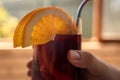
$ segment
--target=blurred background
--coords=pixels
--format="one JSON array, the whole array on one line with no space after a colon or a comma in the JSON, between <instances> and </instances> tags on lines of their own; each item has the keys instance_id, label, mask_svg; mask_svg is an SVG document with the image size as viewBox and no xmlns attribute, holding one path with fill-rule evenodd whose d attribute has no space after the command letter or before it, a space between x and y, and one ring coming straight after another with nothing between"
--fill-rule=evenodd
<instances>
[{"instance_id":1,"label":"blurred background","mask_svg":"<svg viewBox=\"0 0 120 80\"><path fill-rule=\"evenodd\" d=\"M27 71L26 64L32 56L32 50L30 46L30 48L20 49L22 48L13 49L12 42L13 34L16 27L21 18L29 12L34 9L49 6L56 6L61 8L65 10L74 20L75 22L76 18L76 12L78 7L82 0L0 0L0 80L30 80L30 79L27 75ZM82 11L81 17L82 19L82 36L83 40L82 47L83 50L87 50L91 52L96 56L99 57L106 62L114 66L115 67L120 68L120 63L119 65L120 57L120 31L120 0L90 0L85 6L83 10Z\"/></svg>"}]
</instances>

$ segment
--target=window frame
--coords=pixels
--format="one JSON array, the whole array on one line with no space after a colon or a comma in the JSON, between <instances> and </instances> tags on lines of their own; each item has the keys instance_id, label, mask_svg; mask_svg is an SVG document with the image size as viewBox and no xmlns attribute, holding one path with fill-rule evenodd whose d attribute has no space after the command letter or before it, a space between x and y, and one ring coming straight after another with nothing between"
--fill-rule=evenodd
<instances>
[{"instance_id":1,"label":"window frame","mask_svg":"<svg viewBox=\"0 0 120 80\"><path fill-rule=\"evenodd\" d=\"M104 37L103 33L102 35L102 30L104 26L102 25L103 13L103 8L104 8L103 4L103 0L94 0L93 3L93 9L94 7L93 12L93 24L92 22L93 25L92 27L93 29L92 33L93 31L92 35L92 39L95 40L102 42L120 42L120 39L116 37L115 38L113 34L113 37L112 34L110 39L109 36ZM107 37L108 37L108 38L107 39Z\"/></svg>"}]
</instances>

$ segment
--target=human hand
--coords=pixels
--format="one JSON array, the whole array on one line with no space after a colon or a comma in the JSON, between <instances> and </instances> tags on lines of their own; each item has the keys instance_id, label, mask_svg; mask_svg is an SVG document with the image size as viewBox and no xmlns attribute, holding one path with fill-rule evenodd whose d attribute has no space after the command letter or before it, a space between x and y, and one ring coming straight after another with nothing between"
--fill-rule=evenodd
<instances>
[{"instance_id":1,"label":"human hand","mask_svg":"<svg viewBox=\"0 0 120 80\"><path fill-rule=\"evenodd\" d=\"M91 53L77 50L70 50L68 54L68 59L71 64L77 67L82 68L86 68L88 71L87 76L88 74L88 80L120 80L120 72L119 70L114 68L107 64L103 62L99 59L92 55ZM27 64L28 69L29 69L27 74L29 75L27 76L31 76L32 58Z\"/></svg>"},{"instance_id":2,"label":"human hand","mask_svg":"<svg viewBox=\"0 0 120 80\"><path fill-rule=\"evenodd\" d=\"M77 50L70 50L68 54L68 59L70 63L77 67L82 68L86 68L88 71L87 76L88 74L88 80L120 80L120 71L103 62L99 59L92 55L91 53Z\"/></svg>"}]
</instances>

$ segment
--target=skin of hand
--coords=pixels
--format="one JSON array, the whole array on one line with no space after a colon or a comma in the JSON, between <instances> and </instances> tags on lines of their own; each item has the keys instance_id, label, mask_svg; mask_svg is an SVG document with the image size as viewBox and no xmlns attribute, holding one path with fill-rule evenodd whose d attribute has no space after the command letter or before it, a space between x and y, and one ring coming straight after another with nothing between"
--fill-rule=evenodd
<instances>
[{"instance_id":1,"label":"skin of hand","mask_svg":"<svg viewBox=\"0 0 120 80\"><path fill-rule=\"evenodd\" d=\"M112 67L112 66L109 65L105 63L91 54L91 53L83 51L77 50L70 50L67 57L68 57L69 62L73 65L80 68L86 68L88 71L87 76L88 74L88 80L120 80L120 70L117 69Z\"/></svg>"}]
</instances>

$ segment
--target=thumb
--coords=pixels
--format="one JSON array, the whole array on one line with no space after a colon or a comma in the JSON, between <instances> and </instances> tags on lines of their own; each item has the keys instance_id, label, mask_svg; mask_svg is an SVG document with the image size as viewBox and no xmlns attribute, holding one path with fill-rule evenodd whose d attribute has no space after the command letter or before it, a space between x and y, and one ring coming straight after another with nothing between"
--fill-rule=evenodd
<instances>
[{"instance_id":1,"label":"thumb","mask_svg":"<svg viewBox=\"0 0 120 80\"><path fill-rule=\"evenodd\" d=\"M106 72L110 71L109 66L103 62L99 59L93 56L91 53L83 51L75 50L70 50L68 54L68 58L69 62L75 66L80 68L84 68L88 69L89 72L94 75L106 75Z\"/></svg>"},{"instance_id":2,"label":"thumb","mask_svg":"<svg viewBox=\"0 0 120 80\"><path fill-rule=\"evenodd\" d=\"M68 52L68 56L67 56L70 63L75 66L81 68L88 68L90 64L92 61L93 57L90 53L82 51L76 50L71 50Z\"/></svg>"}]
</instances>

